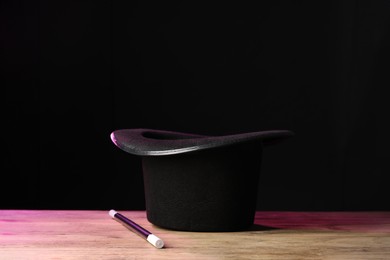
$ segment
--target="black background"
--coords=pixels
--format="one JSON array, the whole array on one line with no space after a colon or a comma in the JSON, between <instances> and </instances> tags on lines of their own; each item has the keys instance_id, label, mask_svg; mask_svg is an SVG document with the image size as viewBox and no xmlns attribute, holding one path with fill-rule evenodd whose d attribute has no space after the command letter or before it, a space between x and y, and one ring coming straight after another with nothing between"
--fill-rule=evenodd
<instances>
[{"instance_id":1,"label":"black background","mask_svg":"<svg viewBox=\"0 0 390 260\"><path fill-rule=\"evenodd\" d=\"M1 208L72 209L144 209L142 173L139 158L123 152L113 145L109 137L113 130L127 128L149 128L215 135L274 129L287 129L296 132L293 138L265 150L259 185L258 210L390 210L389 167L390 156L389 109L390 11L390 1L253 1L217 2L182 1L1 1L1 150Z\"/></svg>"}]
</instances>

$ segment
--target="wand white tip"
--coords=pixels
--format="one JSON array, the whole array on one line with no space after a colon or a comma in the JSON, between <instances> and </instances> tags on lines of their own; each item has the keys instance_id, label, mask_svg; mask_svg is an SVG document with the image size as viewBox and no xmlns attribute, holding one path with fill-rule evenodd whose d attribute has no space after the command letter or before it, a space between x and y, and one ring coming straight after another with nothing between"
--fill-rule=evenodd
<instances>
[{"instance_id":1,"label":"wand white tip","mask_svg":"<svg viewBox=\"0 0 390 260\"><path fill-rule=\"evenodd\" d=\"M116 211L112 209L112 210L109 211L109 214L113 219L114 217L117 212Z\"/></svg>"},{"instance_id":2,"label":"wand white tip","mask_svg":"<svg viewBox=\"0 0 390 260\"><path fill-rule=\"evenodd\" d=\"M147 237L147 241L157 248L159 248L159 249L163 247L164 247L164 243L161 239L156 236L152 234L151 234Z\"/></svg>"}]
</instances>

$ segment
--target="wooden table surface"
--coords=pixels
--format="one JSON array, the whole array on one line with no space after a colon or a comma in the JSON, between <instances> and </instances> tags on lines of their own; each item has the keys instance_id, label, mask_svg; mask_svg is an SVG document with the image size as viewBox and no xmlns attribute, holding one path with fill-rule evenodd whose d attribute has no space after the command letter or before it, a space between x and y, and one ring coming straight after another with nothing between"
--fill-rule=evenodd
<instances>
[{"instance_id":1,"label":"wooden table surface","mask_svg":"<svg viewBox=\"0 0 390 260\"><path fill-rule=\"evenodd\" d=\"M157 249L110 217L107 211L49 211L27 210L0 210L0 260L39 259L173 259L293 259L390 259L390 212L257 212L255 224L249 231L217 233L171 231L154 226L148 222L144 211L117 211L133 220L164 240L166 247Z\"/></svg>"}]
</instances>

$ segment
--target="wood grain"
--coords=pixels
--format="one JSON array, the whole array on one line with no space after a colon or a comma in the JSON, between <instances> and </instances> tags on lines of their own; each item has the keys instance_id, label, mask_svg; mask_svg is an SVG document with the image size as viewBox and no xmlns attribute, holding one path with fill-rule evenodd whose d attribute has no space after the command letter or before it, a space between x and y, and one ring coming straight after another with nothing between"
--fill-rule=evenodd
<instances>
[{"instance_id":1,"label":"wood grain","mask_svg":"<svg viewBox=\"0 0 390 260\"><path fill-rule=\"evenodd\" d=\"M242 232L210 233L202 233L171 231L154 226L147 221L143 211L118 211L133 220L164 240L166 247L162 249L157 249L109 217L108 211L46 211L24 210L0 210L0 260L29 259L355 259L390 259L390 212L257 212L255 223L250 230Z\"/></svg>"}]
</instances>

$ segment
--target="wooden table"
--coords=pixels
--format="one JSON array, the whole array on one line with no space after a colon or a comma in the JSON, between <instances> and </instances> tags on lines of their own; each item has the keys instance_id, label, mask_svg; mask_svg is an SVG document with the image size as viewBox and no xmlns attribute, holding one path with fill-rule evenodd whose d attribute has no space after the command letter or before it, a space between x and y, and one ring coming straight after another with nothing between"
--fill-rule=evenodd
<instances>
[{"instance_id":1,"label":"wooden table","mask_svg":"<svg viewBox=\"0 0 390 260\"><path fill-rule=\"evenodd\" d=\"M166 259L328 259L390 259L390 212L257 212L255 224L249 231L241 232L211 233L180 232L163 229L150 224L146 219L144 211L118 211L137 222L164 240L166 247L162 249L157 249L110 217L107 211L45 211L23 210L0 210L0 260L38 259Z\"/></svg>"}]
</instances>

